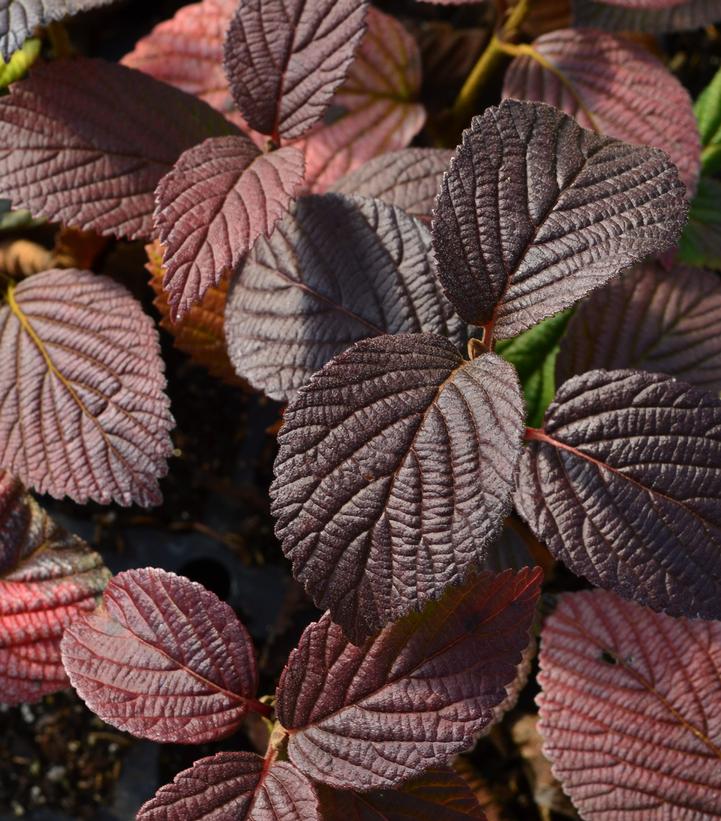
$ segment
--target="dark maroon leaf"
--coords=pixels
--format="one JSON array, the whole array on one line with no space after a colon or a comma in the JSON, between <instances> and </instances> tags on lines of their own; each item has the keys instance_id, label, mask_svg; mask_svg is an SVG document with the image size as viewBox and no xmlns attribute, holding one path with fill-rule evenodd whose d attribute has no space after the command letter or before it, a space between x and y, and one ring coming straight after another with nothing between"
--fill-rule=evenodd
<instances>
[{"instance_id":1,"label":"dark maroon leaf","mask_svg":"<svg viewBox=\"0 0 721 821\"><path fill-rule=\"evenodd\" d=\"M508 512L523 425L523 402L514 368L493 353L466 362L448 340L432 334L403 334L363 340L327 364L292 400L285 414L271 495L277 534L298 578L319 607L327 607L355 642L442 593L448 585L462 580L471 568L482 563Z\"/></svg>"},{"instance_id":2,"label":"dark maroon leaf","mask_svg":"<svg viewBox=\"0 0 721 821\"><path fill-rule=\"evenodd\" d=\"M344 80L355 50L365 30L366 0L245 0L239 6L229 28L225 48L225 64L232 91L239 108L251 127L278 140L298 138L322 118L334 92Z\"/></svg>"},{"instance_id":3,"label":"dark maroon leaf","mask_svg":"<svg viewBox=\"0 0 721 821\"><path fill-rule=\"evenodd\" d=\"M83 612L94 609L96 601L110 575L103 565L101 558L80 539L58 527L24 490L21 484L4 471L0 471L0 702L10 704L33 701L48 693L68 686L68 680L61 663L59 645L65 625Z\"/></svg>"},{"instance_id":4,"label":"dark maroon leaf","mask_svg":"<svg viewBox=\"0 0 721 821\"><path fill-rule=\"evenodd\" d=\"M239 135L209 139L183 153L173 168L160 182L156 191L155 227L160 241L164 243L164 263L166 271L163 283L174 320L182 318L194 304L202 299L209 287L218 285L225 271L238 265L259 235L269 235L276 221L284 214L303 179L304 159L299 149L288 147L262 154L248 137Z\"/></svg>"},{"instance_id":5,"label":"dark maroon leaf","mask_svg":"<svg viewBox=\"0 0 721 821\"><path fill-rule=\"evenodd\" d=\"M134 238L151 236L155 187L183 151L208 137L237 132L234 126L203 102L131 68L98 60L78 58L35 65L29 78L11 86L10 94L0 100L0 196L11 199L14 207L29 209L34 217L42 217L105 234Z\"/></svg>"},{"instance_id":6,"label":"dark maroon leaf","mask_svg":"<svg viewBox=\"0 0 721 821\"><path fill-rule=\"evenodd\" d=\"M590 26L610 31L639 31L652 34L696 29L721 20L721 2L717 0L690 0L663 8L645 8L625 3L616 5L590 0L572 0L574 25Z\"/></svg>"},{"instance_id":7,"label":"dark maroon leaf","mask_svg":"<svg viewBox=\"0 0 721 821\"><path fill-rule=\"evenodd\" d=\"M281 676L277 694L277 716L289 733L288 752L290 760L312 779L337 787L367 790L391 786L450 760L454 754L471 746L476 735L494 719L494 708L507 697L506 688L514 679L526 645L542 576L540 569L526 569L514 574L511 570L499 575L485 573L447 591L441 599L391 625L359 647L350 643L328 613L307 628Z\"/></svg>"},{"instance_id":8,"label":"dark maroon leaf","mask_svg":"<svg viewBox=\"0 0 721 821\"><path fill-rule=\"evenodd\" d=\"M123 572L109 582L98 610L75 621L66 631L61 646L63 662L72 683L89 708L107 722L136 735L161 742L196 743L221 738L233 732L254 703L257 678L254 650L250 637L229 606L199 584L159 569L145 568Z\"/></svg>"},{"instance_id":9,"label":"dark maroon leaf","mask_svg":"<svg viewBox=\"0 0 721 821\"><path fill-rule=\"evenodd\" d=\"M572 118L545 104L506 100L473 120L443 182L434 217L433 239L442 285L461 316L474 325L494 324L497 338L510 338L569 305L634 262L667 249L676 242L687 215L686 190L665 154L657 149L631 145L582 129Z\"/></svg>"},{"instance_id":10,"label":"dark maroon leaf","mask_svg":"<svg viewBox=\"0 0 721 821\"><path fill-rule=\"evenodd\" d=\"M563 595L555 613L546 622L542 634L539 706L545 753L553 764L553 770L583 818L649 821L718 819L721 806L721 715L715 706L721 698L721 623L671 618L623 600L611 593L597 590Z\"/></svg>"},{"instance_id":11,"label":"dark maroon leaf","mask_svg":"<svg viewBox=\"0 0 721 821\"><path fill-rule=\"evenodd\" d=\"M516 501L520 512L554 556L597 585L671 615L721 619L721 402L717 397L666 376L627 370L596 370L563 383L545 418L545 432L531 432L532 440L521 460Z\"/></svg>"},{"instance_id":12,"label":"dark maroon leaf","mask_svg":"<svg viewBox=\"0 0 721 821\"><path fill-rule=\"evenodd\" d=\"M377 201L353 199L335 194L304 197L277 225L270 239L258 239L233 285L226 310L226 333L230 357L238 373L273 398L287 400L307 381L311 374L355 341L376 334L425 331L447 335L460 345L465 339L466 328L443 295L429 257L430 237L424 226L395 207Z\"/></svg>"},{"instance_id":13,"label":"dark maroon leaf","mask_svg":"<svg viewBox=\"0 0 721 821\"><path fill-rule=\"evenodd\" d=\"M616 369L629 368L668 374L715 393L721 391L721 286L717 275L702 270L677 267L669 271L657 265L647 264L633 269L618 280L597 291L577 309L562 340L556 367L557 384L573 376L595 368Z\"/></svg>"},{"instance_id":14,"label":"dark maroon leaf","mask_svg":"<svg viewBox=\"0 0 721 821\"><path fill-rule=\"evenodd\" d=\"M266 767L263 758L253 753L245 752L220 752L213 756L200 759L190 768L178 774L173 782L161 788L154 798L144 804L137 815L137 821L249 821L320 821L318 802L313 785L291 764L282 762Z\"/></svg>"}]
</instances>

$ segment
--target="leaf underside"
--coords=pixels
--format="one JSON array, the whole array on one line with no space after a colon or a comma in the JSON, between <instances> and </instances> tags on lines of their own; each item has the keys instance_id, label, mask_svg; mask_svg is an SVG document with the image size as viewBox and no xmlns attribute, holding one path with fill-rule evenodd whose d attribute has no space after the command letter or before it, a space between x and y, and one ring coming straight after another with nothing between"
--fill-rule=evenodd
<instances>
[{"instance_id":1,"label":"leaf underside","mask_svg":"<svg viewBox=\"0 0 721 821\"><path fill-rule=\"evenodd\" d=\"M650 34L694 30L721 20L721 0L691 0L664 8L638 8L624 4L612 5L592 0L573 0L572 4L574 25L587 26L612 31L639 31Z\"/></svg>"}]
</instances>

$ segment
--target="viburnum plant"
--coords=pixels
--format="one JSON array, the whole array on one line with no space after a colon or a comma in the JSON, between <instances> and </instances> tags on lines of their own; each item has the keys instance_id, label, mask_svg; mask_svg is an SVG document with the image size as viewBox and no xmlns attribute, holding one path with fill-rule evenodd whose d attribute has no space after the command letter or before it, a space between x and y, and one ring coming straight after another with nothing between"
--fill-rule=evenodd
<instances>
[{"instance_id":1,"label":"viburnum plant","mask_svg":"<svg viewBox=\"0 0 721 821\"><path fill-rule=\"evenodd\" d=\"M721 521L721 287L714 273L687 265L721 265L707 206L721 145L721 80L715 79L696 105L663 64L634 40L600 30L565 28L519 43L533 18L525 1L504 14L452 105L427 126L441 148L406 147L424 125L418 47L400 23L360 0L202 0L157 27L119 64L73 56L38 64L0 100L0 194L31 214L107 236L146 240L157 304L178 345L225 380L241 380L286 404L270 495L277 536L298 580L325 615L306 629L271 698L259 698L253 643L229 606L197 584L159 569L131 570L112 578L90 547L56 526L23 488L85 502L155 505L172 448L170 411L154 324L122 285L83 269L53 269L7 283L0 319L0 676L8 701L36 698L70 682L98 716L120 728L157 741L195 743L226 737L252 712L269 720L267 753L232 752L201 759L140 809L142 819L483 818L476 799L448 764L500 715L522 686L541 571L495 556L504 524L511 519L596 590L564 594L541 630L540 727L554 770L584 818L718 818L721 804L721 725L717 715L721 654ZM714 3L584 3L574 9L583 25L674 30L721 18ZM0 44L8 57L34 27L59 17L51 4L14 0ZM477 112L493 69L510 56L500 104ZM650 772L648 748L662 751ZM71 3L64 13L102 3Z\"/></svg>"}]
</instances>

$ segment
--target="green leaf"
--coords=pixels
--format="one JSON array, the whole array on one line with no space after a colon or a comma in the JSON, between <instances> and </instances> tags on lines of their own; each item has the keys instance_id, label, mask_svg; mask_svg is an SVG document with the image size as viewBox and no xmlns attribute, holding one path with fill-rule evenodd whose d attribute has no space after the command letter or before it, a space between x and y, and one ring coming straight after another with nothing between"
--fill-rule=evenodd
<instances>
[{"instance_id":1,"label":"green leaf","mask_svg":"<svg viewBox=\"0 0 721 821\"><path fill-rule=\"evenodd\" d=\"M701 177L698 189L690 208L689 219L681 238L679 246L679 259L686 264L697 267L704 267L721 270L721 182L713 178Z\"/></svg>"},{"instance_id":2,"label":"green leaf","mask_svg":"<svg viewBox=\"0 0 721 821\"><path fill-rule=\"evenodd\" d=\"M710 174L721 169L721 68L709 84L699 96L694 106L694 111L698 124L702 147L702 173Z\"/></svg>"},{"instance_id":3,"label":"green leaf","mask_svg":"<svg viewBox=\"0 0 721 821\"><path fill-rule=\"evenodd\" d=\"M22 78L35 61L39 55L41 50L41 41L37 38L32 38L25 41L22 47L13 53L8 62L3 61L0 57L0 88L5 89L12 83Z\"/></svg>"},{"instance_id":4,"label":"green leaf","mask_svg":"<svg viewBox=\"0 0 721 821\"><path fill-rule=\"evenodd\" d=\"M545 411L555 395L555 362L559 348L559 344L573 311L569 308L546 319L513 339L499 341L496 345L496 352L516 367L523 389L527 406L527 420L529 426L537 427L541 425Z\"/></svg>"}]
</instances>

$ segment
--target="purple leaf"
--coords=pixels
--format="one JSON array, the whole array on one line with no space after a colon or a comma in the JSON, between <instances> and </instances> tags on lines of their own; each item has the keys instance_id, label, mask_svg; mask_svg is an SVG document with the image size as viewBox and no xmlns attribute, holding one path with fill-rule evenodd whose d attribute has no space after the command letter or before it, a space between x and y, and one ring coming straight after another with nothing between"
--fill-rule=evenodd
<instances>
[{"instance_id":1,"label":"purple leaf","mask_svg":"<svg viewBox=\"0 0 721 821\"><path fill-rule=\"evenodd\" d=\"M0 99L0 196L11 199L14 207L28 209L34 217L43 217L107 235L134 238L151 236L155 187L183 151L208 137L237 132L234 126L203 102L135 70L104 61L78 58L33 66L30 77L11 86L10 94ZM150 117L148 112L163 112Z\"/></svg>"},{"instance_id":2,"label":"purple leaf","mask_svg":"<svg viewBox=\"0 0 721 821\"><path fill-rule=\"evenodd\" d=\"M539 705L544 752L553 764L553 770L584 819L627 819L631 821L693 820L718 818L721 805L721 715L715 706L721 698L721 623L673 618L652 612L602 590L562 595L557 611L547 619L542 635Z\"/></svg>"},{"instance_id":3,"label":"purple leaf","mask_svg":"<svg viewBox=\"0 0 721 821\"><path fill-rule=\"evenodd\" d=\"M365 30L367 0L244 0L239 6L229 28L225 48L225 65L232 92L240 110L252 128L270 136L276 141L298 138L322 118L334 92L343 82L357 46Z\"/></svg>"},{"instance_id":4,"label":"purple leaf","mask_svg":"<svg viewBox=\"0 0 721 821\"><path fill-rule=\"evenodd\" d=\"M509 506L523 427L523 402L514 368L493 353L465 362L448 340L432 334L402 334L363 340L327 364L292 400L285 414L271 495L277 534L298 578L319 607L329 607L332 615L354 641L359 641L389 622L421 606L483 562L490 544L498 537Z\"/></svg>"},{"instance_id":5,"label":"purple leaf","mask_svg":"<svg viewBox=\"0 0 721 821\"><path fill-rule=\"evenodd\" d=\"M521 514L555 557L597 585L671 615L721 619L721 401L710 394L663 375L626 370L595 370L564 382L546 414L545 432L531 431L531 442L521 460L516 501Z\"/></svg>"},{"instance_id":6,"label":"purple leaf","mask_svg":"<svg viewBox=\"0 0 721 821\"><path fill-rule=\"evenodd\" d=\"M721 20L721 2L717 0L689 0L661 8L642 7L634 3L609 4L592 0L572 0L574 25L588 26L611 31L639 31L651 34L659 34L678 31L687 31L703 27Z\"/></svg>"},{"instance_id":7,"label":"purple leaf","mask_svg":"<svg viewBox=\"0 0 721 821\"><path fill-rule=\"evenodd\" d=\"M430 237L424 226L398 209L377 201L354 199L335 194L307 196L297 201L292 212L282 219L269 239L258 239L233 285L226 310L226 333L230 357L240 375L275 399L288 400L316 370L357 340L376 334L427 331L447 335L460 345L465 339L466 329L442 293L429 258Z\"/></svg>"},{"instance_id":8,"label":"purple leaf","mask_svg":"<svg viewBox=\"0 0 721 821\"><path fill-rule=\"evenodd\" d=\"M217 286L226 270L235 268L260 235L268 236L277 220L284 214L303 179L304 162L302 152L289 146L263 155L249 138L239 135L209 139L183 153L173 168L160 182L157 188L154 221L157 234L164 247L164 264L166 268L163 286L168 295L172 319L176 321L186 315L191 306L202 299L209 287Z\"/></svg>"},{"instance_id":9,"label":"purple leaf","mask_svg":"<svg viewBox=\"0 0 721 821\"><path fill-rule=\"evenodd\" d=\"M504 700L526 646L542 575L540 569L525 569L517 573L483 574L447 591L443 598L391 625L359 647L348 642L339 626L327 614L306 629L281 676L277 694L277 716L289 734L288 753L291 762L313 779L337 788L351 788L362 791L393 786L431 767L447 763L454 754L472 746L475 736L494 720L494 708Z\"/></svg>"},{"instance_id":10,"label":"purple leaf","mask_svg":"<svg viewBox=\"0 0 721 821\"><path fill-rule=\"evenodd\" d=\"M37 491L59 498L65 495L80 503L88 502L151 505L162 501L157 480L167 472L167 457L173 452L169 432L174 422L170 414L157 333L152 322L132 296L119 284L90 272L72 269L48 271L31 276L8 290L6 304L0 308L0 339L4 359L0 382L0 464Z\"/></svg>"},{"instance_id":11,"label":"purple leaf","mask_svg":"<svg viewBox=\"0 0 721 821\"><path fill-rule=\"evenodd\" d=\"M257 673L252 640L229 606L199 584L159 569L144 568L123 572L111 580L106 589L100 609L75 621L66 631L61 646L63 663L72 683L89 708L107 722L134 735L162 742L197 743L221 738L234 732L250 708L256 708Z\"/></svg>"},{"instance_id":12,"label":"purple leaf","mask_svg":"<svg viewBox=\"0 0 721 821\"><path fill-rule=\"evenodd\" d=\"M443 181L434 216L433 239L442 285L461 316L474 325L494 324L496 338L511 337L564 308L644 256L662 252L676 243L687 214L686 190L665 154L657 149L626 144L581 128L572 118L544 104L506 100L473 120Z\"/></svg>"}]
</instances>

